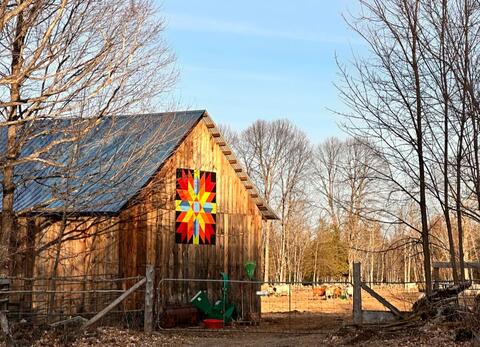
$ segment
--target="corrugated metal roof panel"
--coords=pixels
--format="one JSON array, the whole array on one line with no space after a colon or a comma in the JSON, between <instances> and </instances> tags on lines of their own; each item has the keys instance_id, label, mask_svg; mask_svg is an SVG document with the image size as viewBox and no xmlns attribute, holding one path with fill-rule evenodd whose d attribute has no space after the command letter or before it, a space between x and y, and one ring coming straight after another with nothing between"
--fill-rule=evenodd
<instances>
[{"instance_id":1,"label":"corrugated metal roof panel","mask_svg":"<svg viewBox=\"0 0 480 347\"><path fill-rule=\"evenodd\" d=\"M111 117L104 118L93 127L90 119L70 119L37 121L29 126L29 137L19 159L25 158L38 149L53 144L57 141L66 141L53 147L43 158L53 160L62 166L46 166L40 162L31 161L17 166L15 178L17 184L15 206L16 212L33 211L57 211L63 209L78 212L97 212L107 213L118 212L148 181L159 167L172 153L186 135L202 117L205 110L180 112ZM86 135L81 137L81 141L67 141L73 135L86 130ZM0 147L5 148L6 132L4 127L0 134ZM63 132L44 131L52 127L63 128Z\"/></svg>"}]
</instances>

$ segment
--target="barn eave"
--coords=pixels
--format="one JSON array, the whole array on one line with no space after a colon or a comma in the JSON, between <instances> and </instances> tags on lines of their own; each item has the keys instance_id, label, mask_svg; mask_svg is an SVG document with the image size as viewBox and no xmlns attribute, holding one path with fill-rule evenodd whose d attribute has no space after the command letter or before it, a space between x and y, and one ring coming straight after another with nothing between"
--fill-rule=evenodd
<instances>
[{"instance_id":1,"label":"barn eave","mask_svg":"<svg viewBox=\"0 0 480 347\"><path fill-rule=\"evenodd\" d=\"M245 170L240 164L231 147L230 147L213 120L206 110L203 114L203 118L207 128L216 143L221 149L238 177L253 200L265 220L279 220L278 216L274 211L261 196Z\"/></svg>"}]
</instances>

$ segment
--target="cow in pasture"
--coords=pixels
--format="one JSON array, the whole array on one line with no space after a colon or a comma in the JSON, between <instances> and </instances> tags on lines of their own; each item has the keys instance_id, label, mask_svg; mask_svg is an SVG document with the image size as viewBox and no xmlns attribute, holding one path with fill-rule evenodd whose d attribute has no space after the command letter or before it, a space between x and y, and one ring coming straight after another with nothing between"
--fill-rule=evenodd
<instances>
[{"instance_id":1,"label":"cow in pasture","mask_svg":"<svg viewBox=\"0 0 480 347\"><path fill-rule=\"evenodd\" d=\"M344 290L340 287L332 285L328 285L330 286L324 286L326 287L325 294L325 298L328 299L334 299L339 298L344 294Z\"/></svg>"},{"instance_id":2,"label":"cow in pasture","mask_svg":"<svg viewBox=\"0 0 480 347\"><path fill-rule=\"evenodd\" d=\"M332 286L327 286L326 289L326 299L330 299L334 298L334 287Z\"/></svg>"},{"instance_id":3,"label":"cow in pasture","mask_svg":"<svg viewBox=\"0 0 480 347\"><path fill-rule=\"evenodd\" d=\"M321 297L325 297L326 293L326 286L321 286L319 287L312 287L313 295L314 298L316 296Z\"/></svg>"},{"instance_id":4,"label":"cow in pasture","mask_svg":"<svg viewBox=\"0 0 480 347\"><path fill-rule=\"evenodd\" d=\"M337 298L341 297L343 292L342 289L336 286L333 289L333 298Z\"/></svg>"},{"instance_id":5,"label":"cow in pasture","mask_svg":"<svg viewBox=\"0 0 480 347\"><path fill-rule=\"evenodd\" d=\"M273 285L263 284L261 287L261 291L264 292L268 293L268 296L276 295L277 296L283 296L288 295L289 291L289 285L287 284L279 284Z\"/></svg>"},{"instance_id":6,"label":"cow in pasture","mask_svg":"<svg viewBox=\"0 0 480 347\"><path fill-rule=\"evenodd\" d=\"M352 298L353 296L353 286L351 284L347 284L345 288L345 291L347 298Z\"/></svg>"},{"instance_id":7,"label":"cow in pasture","mask_svg":"<svg viewBox=\"0 0 480 347\"><path fill-rule=\"evenodd\" d=\"M290 291L289 285L287 284L278 284L274 286L273 285L273 289L274 295L279 296L284 296L289 295Z\"/></svg>"},{"instance_id":8,"label":"cow in pasture","mask_svg":"<svg viewBox=\"0 0 480 347\"><path fill-rule=\"evenodd\" d=\"M268 293L268 296L270 296L274 294L275 294L275 292L273 288L274 287L267 284L262 284L261 287L261 291L265 293Z\"/></svg>"}]
</instances>

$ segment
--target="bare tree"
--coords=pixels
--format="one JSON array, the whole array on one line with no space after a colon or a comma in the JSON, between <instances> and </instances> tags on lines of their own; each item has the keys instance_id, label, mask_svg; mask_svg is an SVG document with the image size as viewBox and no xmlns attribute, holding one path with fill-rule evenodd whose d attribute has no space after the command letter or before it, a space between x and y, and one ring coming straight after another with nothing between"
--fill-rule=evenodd
<instances>
[{"instance_id":1,"label":"bare tree","mask_svg":"<svg viewBox=\"0 0 480 347\"><path fill-rule=\"evenodd\" d=\"M278 265L277 270L280 281L291 280L294 275L294 271L289 271L288 266L295 265L295 260L289 252L289 246L295 247L295 242L289 242L292 236L297 235L302 231L302 226L295 222L295 216L301 215L304 221L308 220L308 215L304 213L308 208L308 199L307 182L311 169L311 146L309 141L305 134L297 128L288 123L283 128L282 136L287 142L287 146L282 148L283 153L279 178L279 201L278 208L281 220L279 243L277 254Z\"/></svg>"},{"instance_id":2,"label":"bare tree","mask_svg":"<svg viewBox=\"0 0 480 347\"><path fill-rule=\"evenodd\" d=\"M350 139L343 141L333 138L325 141L318 146L314 156L314 177L313 182L316 187L315 191L322 199L317 200L318 208L325 209L333 229L338 231L348 249L348 268L351 275L353 261L359 261L360 254L375 248L377 237L373 232L378 230L378 225L375 221L377 217L377 211L383 208L381 202L384 195L383 181L378 178L378 173L382 171L385 165L375 152L370 147L355 139ZM370 269L367 264L364 268L372 274L373 264ZM361 244L366 239L370 240L368 244Z\"/></svg>"},{"instance_id":3,"label":"bare tree","mask_svg":"<svg viewBox=\"0 0 480 347\"><path fill-rule=\"evenodd\" d=\"M301 264L305 247L297 247L304 244L304 236L310 233L308 218L304 212L309 210L305 207L309 204L309 197L304 185L309 169L310 144L305 134L286 120L265 121L259 120L237 135L226 136L232 144L252 180L257 186L267 202L279 211L281 220L278 226L269 221L264 233L264 280L269 281L273 277L270 268L273 264L276 268L276 277L283 280L287 278L301 278ZM272 238L274 233L278 241L273 245L275 254L271 254L272 246ZM296 226L301 229L295 230Z\"/></svg>"},{"instance_id":4,"label":"bare tree","mask_svg":"<svg viewBox=\"0 0 480 347\"><path fill-rule=\"evenodd\" d=\"M313 167L315 178L314 182L318 185L317 189L326 200L326 204L321 203L318 207L321 209L327 207L327 211L326 211L330 218L330 222L335 229L339 230L340 220L340 207L338 203L340 200L340 172L342 158L345 153L345 149L344 144L335 138L330 138L317 146L314 155L314 163Z\"/></svg>"},{"instance_id":5,"label":"bare tree","mask_svg":"<svg viewBox=\"0 0 480 347\"><path fill-rule=\"evenodd\" d=\"M171 68L172 56L160 36L163 30L163 21L155 17L155 10L149 1L134 1L117 3L86 0L62 1L2 1L0 9L0 111L4 145L1 156L3 193L2 200L2 220L0 250L1 273L8 274L8 242L14 235L15 214L20 212L16 206L16 187L24 183L18 180L16 168L20 165L29 163L53 168L65 166L64 163L53 160L52 153L65 144L78 141L96 126L102 117L145 109L153 98L169 89L175 79L176 74ZM54 134L54 140L36 147L34 152L26 148L35 137L41 143L41 138ZM71 117L82 117L83 122L53 122L48 126L38 120L59 120ZM25 179L36 180L35 172L29 172Z\"/></svg>"},{"instance_id":6,"label":"bare tree","mask_svg":"<svg viewBox=\"0 0 480 347\"><path fill-rule=\"evenodd\" d=\"M232 144L247 171L248 174L259 189L265 200L268 204L272 205L275 200L274 193L274 189L281 171L281 165L284 155L283 150L287 144L286 140L283 136L287 121L277 121L273 124L261 120L254 123L238 135L238 139ZM263 237L264 245L264 280L268 281L270 277L270 243L273 227L272 222L268 222L264 231Z\"/></svg>"},{"instance_id":7,"label":"bare tree","mask_svg":"<svg viewBox=\"0 0 480 347\"><path fill-rule=\"evenodd\" d=\"M390 177L390 181L395 183L398 189L416 202L421 212L421 232L425 279L427 284L427 294L431 293L432 281L431 277L429 228L427 198L427 180L424 144L425 140L425 81L421 72L422 57L420 50L419 36L421 15L419 0L405 0L373 1L359 0L362 7L362 17L350 21L351 26L364 40L369 46L372 56L365 59L357 58L352 67L356 74L352 75L340 66L344 84L338 86L341 96L350 108L348 129L359 138L367 138L377 146L388 159L395 171L402 172L404 180L399 181L394 177Z\"/></svg>"}]
</instances>

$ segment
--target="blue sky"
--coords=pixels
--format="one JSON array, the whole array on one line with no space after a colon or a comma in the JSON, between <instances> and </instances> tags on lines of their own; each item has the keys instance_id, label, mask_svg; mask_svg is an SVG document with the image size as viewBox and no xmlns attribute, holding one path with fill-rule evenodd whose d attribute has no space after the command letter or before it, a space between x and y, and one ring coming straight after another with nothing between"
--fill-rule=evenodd
<instances>
[{"instance_id":1,"label":"blue sky","mask_svg":"<svg viewBox=\"0 0 480 347\"><path fill-rule=\"evenodd\" d=\"M351 56L351 52L359 49L361 45L357 37L348 29L341 16L342 12L355 10L353 0L261 0L226 1L209 0L159 0L158 4L167 21L166 39L177 56L177 64L181 75L175 93L181 104L191 109L206 108L217 123L227 124L236 129L243 129L257 119L287 118L307 132L313 142L318 142L330 136L343 136L336 123L340 120L326 108L343 109L333 84L336 78L337 69L335 61L335 53L345 61Z\"/></svg>"}]
</instances>

